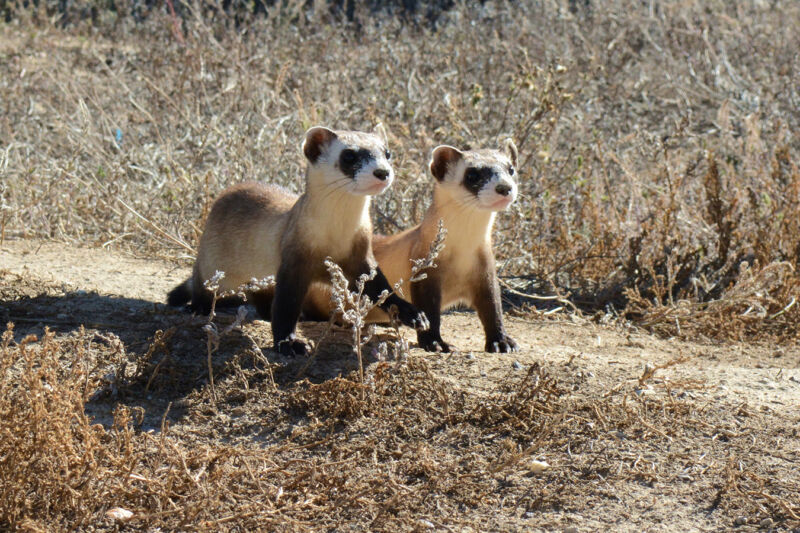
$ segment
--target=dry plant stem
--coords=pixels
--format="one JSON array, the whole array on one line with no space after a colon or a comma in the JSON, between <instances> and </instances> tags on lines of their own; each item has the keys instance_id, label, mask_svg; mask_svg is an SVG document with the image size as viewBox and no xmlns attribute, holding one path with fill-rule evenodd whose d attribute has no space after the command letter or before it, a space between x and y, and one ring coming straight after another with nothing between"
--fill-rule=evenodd
<instances>
[{"instance_id":1,"label":"dry plant stem","mask_svg":"<svg viewBox=\"0 0 800 533\"><path fill-rule=\"evenodd\" d=\"M210 335L207 340L207 362L209 381L210 388L212 400L213 403L216 404L217 398L214 384L213 371L212 358L212 354L215 348L214 344Z\"/></svg>"},{"instance_id":2,"label":"dry plant stem","mask_svg":"<svg viewBox=\"0 0 800 533\"><path fill-rule=\"evenodd\" d=\"M6 187L3 183L0 187L0 246L2 246L5 242L6 225L7 217L7 213L11 210L10 206L6 204L5 195L6 197ZM2 165L2 161L0 158L0 166Z\"/></svg>"},{"instance_id":3,"label":"dry plant stem","mask_svg":"<svg viewBox=\"0 0 800 533\"><path fill-rule=\"evenodd\" d=\"M361 338L366 317L370 310L384 302L389 295L388 291L384 291L376 302L372 302L369 298L363 295L366 282L373 279L378 272L374 269L368 274L362 274L356 281L356 292L349 291L349 283L341 268L329 258L325 258L325 265L331 277L331 299L333 306L332 317L336 317L350 327L353 337L354 348L357 354L359 365L359 374L360 382L364 383L363 362L361 347L365 340Z\"/></svg>"},{"instance_id":4,"label":"dry plant stem","mask_svg":"<svg viewBox=\"0 0 800 533\"><path fill-rule=\"evenodd\" d=\"M295 375L295 379L299 379L304 375L306 371L315 360L322 344L327 338L333 330L335 322L335 317L333 314L328 321L326 329L320 337L316 340L314 350L309 356L307 360Z\"/></svg>"},{"instance_id":5,"label":"dry plant stem","mask_svg":"<svg viewBox=\"0 0 800 533\"><path fill-rule=\"evenodd\" d=\"M444 219L438 220L437 233L434 239L430 244L428 253L425 258L417 259L412 259L412 268L409 283L413 283L427 278L424 270L437 267L435 260L444 248L447 234L447 230L444 226ZM395 286L395 292L402 283L402 279Z\"/></svg>"},{"instance_id":6,"label":"dry plant stem","mask_svg":"<svg viewBox=\"0 0 800 533\"><path fill-rule=\"evenodd\" d=\"M148 392L153 381L157 376L163 364L168 360L170 353L166 346L166 344L175 332L176 328L173 327L165 332L158 331L154 336L154 339L146 354L144 359L149 361L157 348L164 352L162 359L157 363L150 376L145 386L145 392Z\"/></svg>"},{"instance_id":7,"label":"dry plant stem","mask_svg":"<svg viewBox=\"0 0 800 533\"><path fill-rule=\"evenodd\" d=\"M173 0L166 0L172 20L172 29L174 34L177 41L182 45L184 44L184 39L182 33L180 29L180 25L177 17L175 11L173 4Z\"/></svg>"},{"instance_id":8,"label":"dry plant stem","mask_svg":"<svg viewBox=\"0 0 800 533\"><path fill-rule=\"evenodd\" d=\"M30 317L9 315L9 319L13 322L28 323L39 323L59 325L82 325L93 328L126 329L144 331L149 331L150 327L140 326L128 323L121 323L93 322L58 319L53 319L41 317Z\"/></svg>"},{"instance_id":9,"label":"dry plant stem","mask_svg":"<svg viewBox=\"0 0 800 533\"><path fill-rule=\"evenodd\" d=\"M340 320L351 329L354 349L357 355L359 366L359 381L364 384L364 376L362 347L373 337L371 329L368 335L364 336L363 331L369 313L383 304L391 294L396 294L404 280L399 280L394 286L392 292L384 291L375 302L363 294L366 282L372 280L377 273L374 269L368 274L363 274L356 280L354 293L349 290L349 284L341 268L329 258L326 258L325 265L331 277L331 286L332 320ZM425 279L425 269L436 268L435 260L444 248L444 242L447 232L441 219L438 225L437 234L430 246L428 254L423 258L412 260L410 283ZM400 330L395 317L391 317L395 330ZM402 346L408 346L403 341Z\"/></svg>"},{"instance_id":10,"label":"dry plant stem","mask_svg":"<svg viewBox=\"0 0 800 533\"><path fill-rule=\"evenodd\" d=\"M245 306L240 306L237 310L236 317L233 322L220 331L214 322L216 315L216 304L222 297L237 296L246 302L249 291L264 290L274 286L274 277L270 277L260 280L253 278L248 282L234 289L220 292L220 283L225 277L224 272L217 271L211 279L204 281L203 286L212 293L212 302L206 325L203 328L207 336L207 361L210 389L213 401L216 405L217 398L213 374L212 356L219 348L221 339L232 331L240 329L246 317L247 311Z\"/></svg>"},{"instance_id":11,"label":"dry plant stem","mask_svg":"<svg viewBox=\"0 0 800 533\"><path fill-rule=\"evenodd\" d=\"M508 283L501 279L499 281L506 291L515 295L535 300L548 301L556 301L571 309L576 316L581 316L582 314L575 304L565 297L560 294L549 296L543 296L525 293L518 291L510 286ZM556 310L551 310L544 314L552 313ZM559 307L558 310L563 309L563 307Z\"/></svg>"},{"instance_id":12,"label":"dry plant stem","mask_svg":"<svg viewBox=\"0 0 800 533\"><path fill-rule=\"evenodd\" d=\"M146 223L159 233L175 244L185 249L190 255L196 255L196 250L187 244L181 239L169 234L155 223L142 215L126 203L121 199L117 199L120 204L121 204L139 219Z\"/></svg>"},{"instance_id":13,"label":"dry plant stem","mask_svg":"<svg viewBox=\"0 0 800 533\"><path fill-rule=\"evenodd\" d=\"M212 358L212 354L218 347L219 341L219 337L216 329L213 325L213 321L216 315L215 309L218 298L218 282L224 277L224 273L218 273L212 279L204 282L204 286L212 291L212 301L210 311L208 316L206 328L207 336L207 363L210 389L213 404L216 404L217 398L214 384Z\"/></svg>"}]
</instances>

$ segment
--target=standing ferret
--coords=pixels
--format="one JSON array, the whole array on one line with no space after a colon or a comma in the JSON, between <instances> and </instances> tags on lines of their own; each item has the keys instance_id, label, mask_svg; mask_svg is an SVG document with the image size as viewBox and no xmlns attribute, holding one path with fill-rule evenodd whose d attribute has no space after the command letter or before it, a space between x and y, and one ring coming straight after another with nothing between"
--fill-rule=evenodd
<instances>
[{"instance_id":1,"label":"standing ferret","mask_svg":"<svg viewBox=\"0 0 800 533\"><path fill-rule=\"evenodd\" d=\"M509 139L502 150L459 150L450 146L440 146L434 149L429 167L435 181L432 204L419 225L396 235L373 237L373 250L381 268L391 284L404 279L402 287L411 297L411 302L422 310L430 321L430 329L418 331L418 343L424 350L450 352L450 346L441 338L440 327L441 310L463 303L475 308L485 331L485 351L490 352L509 352L518 350L517 343L504 331L500 293L491 241L491 231L496 213L509 207L517 196L517 185L514 178L518 155L516 145ZM447 234L444 248L436 259L437 269L426 270L427 278L410 284L411 259L425 257L438 231L439 220L443 221ZM306 302L306 315L326 318L331 305L328 291L314 291ZM386 322L386 315L378 311L370 314L368 321Z\"/></svg>"},{"instance_id":2,"label":"standing ferret","mask_svg":"<svg viewBox=\"0 0 800 533\"><path fill-rule=\"evenodd\" d=\"M308 161L305 191L299 198L279 187L250 182L233 186L224 191L212 207L200 243L192 277L169 293L167 302L175 307L191 301L191 308L206 315L210 310L213 295L203 284L218 271L226 273L219 286L222 291L235 289L253 279L275 275L275 288L250 292L247 296L262 317L271 321L275 350L286 355L309 353L309 345L295 337L295 330L307 292L312 285L331 283L323 261L328 256L339 265L351 283L361 275L376 269L376 276L365 284L364 293L375 301L384 290L393 291L378 265L371 250L372 227L369 214L370 197L386 190L393 181L393 170L389 162L390 154L381 139L373 134L350 131L335 131L322 127L313 127L306 134L302 150ZM428 328L427 318L414 306L393 293L380 307L386 311L396 305L398 318L403 324L420 329Z\"/></svg>"}]
</instances>

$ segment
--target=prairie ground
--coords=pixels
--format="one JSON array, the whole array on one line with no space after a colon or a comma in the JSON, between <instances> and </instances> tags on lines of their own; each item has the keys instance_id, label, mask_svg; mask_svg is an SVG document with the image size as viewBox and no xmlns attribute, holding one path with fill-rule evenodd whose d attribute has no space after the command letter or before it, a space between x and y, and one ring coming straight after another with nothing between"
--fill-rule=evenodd
<instances>
[{"instance_id":1,"label":"prairie ground","mask_svg":"<svg viewBox=\"0 0 800 533\"><path fill-rule=\"evenodd\" d=\"M279 2L260 17L208 3L2 3L0 29L0 319L7 325L0 346L0 530L529 531L648 531L797 530L800 526L800 273L800 41L800 4L762 1L578 2L548 0L449 6L432 2L410 12L375 2L358 4L349 23L334 2ZM365 347L362 382L350 330L303 323L301 332L319 345L313 359L287 359L270 352L269 323L224 314L211 321L163 306L165 292L187 276L205 217L220 189L248 178L303 189L302 133L313 124L369 130L381 122L388 134L398 181L373 207L376 230L392 233L417 221L430 200L431 179L424 166L434 145L497 146L510 136L520 149L520 199L497 219L493 232L509 331L523 348L516 354L484 354L480 323L470 311L445 316L442 336L459 349L451 355L417 350L412 332L381 327Z\"/></svg>"},{"instance_id":2,"label":"prairie ground","mask_svg":"<svg viewBox=\"0 0 800 533\"><path fill-rule=\"evenodd\" d=\"M21 529L166 530L361 530L552 531L575 527L579 531L712 531L765 529L796 529L800 489L800 363L796 349L756 343L718 343L665 340L633 328L597 324L569 315L538 319L508 317L508 330L523 347L515 354L484 354L480 324L473 313L453 313L444 318L445 339L459 349L453 354L432 354L413 348L403 357L380 357L380 342L392 343L395 331L383 328L366 347L366 379L361 383L348 329L323 338L314 361L284 358L265 349L271 345L268 322L252 321L224 336L212 358L214 387L209 384L205 322L157 303L189 270L104 250L33 241L12 241L0 248L0 295L2 320L16 324L3 339L2 415L4 460L1 471L4 521ZM134 513L124 525L104 515L117 506ZM304 324L301 332L313 340L322 338L326 325ZM550 467L539 473L533 461L545 461ZM233 317L222 316L220 328Z\"/></svg>"}]
</instances>

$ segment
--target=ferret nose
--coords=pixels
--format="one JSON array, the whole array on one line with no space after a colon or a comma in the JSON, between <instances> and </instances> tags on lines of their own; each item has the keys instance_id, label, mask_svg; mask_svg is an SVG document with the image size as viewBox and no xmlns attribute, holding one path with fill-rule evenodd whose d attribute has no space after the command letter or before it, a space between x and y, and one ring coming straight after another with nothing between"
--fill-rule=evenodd
<instances>
[{"instance_id":1,"label":"ferret nose","mask_svg":"<svg viewBox=\"0 0 800 533\"><path fill-rule=\"evenodd\" d=\"M511 190L511 186L502 183L497 185L495 189L497 193L503 196L507 196L510 192Z\"/></svg>"},{"instance_id":2,"label":"ferret nose","mask_svg":"<svg viewBox=\"0 0 800 533\"><path fill-rule=\"evenodd\" d=\"M380 180L386 180L389 174L389 171L385 169L382 169L378 168L380 169L375 169L373 173L376 178Z\"/></svg>"}]
</instances>

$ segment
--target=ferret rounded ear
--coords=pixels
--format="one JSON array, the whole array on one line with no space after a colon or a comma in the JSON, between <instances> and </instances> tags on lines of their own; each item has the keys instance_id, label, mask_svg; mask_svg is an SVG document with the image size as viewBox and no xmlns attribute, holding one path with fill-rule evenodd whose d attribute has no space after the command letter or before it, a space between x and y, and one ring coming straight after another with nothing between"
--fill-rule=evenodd
<instances>
[{"instance_id":1,"label":"ferret rounded ear","mask_svg":"<svg viewBox=\"0 0 800 533\"><path fill-rule=\"evenodd\" d=\"M435 148L432 153L432 157L429 165L431 173L438 181L442 181L445 177L449 166L460 160L463 156L462 152L452 146L442 145Z\"/></svg>"},{"instance_id":2,"label":"ferret rounded ear","mask_svg":"<svg viewBox=\"0 0 800 533\"><path fill-rule=\"evenodd\" d=\"M518 152L517 148L515 144L511 138L507 138L504 142L504 148L506 152L512 161L512 165L517 166L518 158Z\"/></svg>"},{"instance_id":3,"label":"ferret rounded ear","mask_svg":"<svg viewBox=\"0 0 800 533\"><path fill-rule=\"evenodd\" d=\"M306 157L311 163L315 163L321 154L324 147L332 141L337 138L336 133L328 128L320 126L316 126L308 130L303 145L303 151Z\"/></svg>"},{"instance_id":4,"label":"ferret rounded ear","mask_svg":"<svg viewBox=\"0 0 800 533\"><path fill-rule=\"evenodd\" d=\"M373 129L373 133L380 137L384 144L388 144L388 136L385 128L382 122L378 122Z\"/></svg>"}]
</instances>

